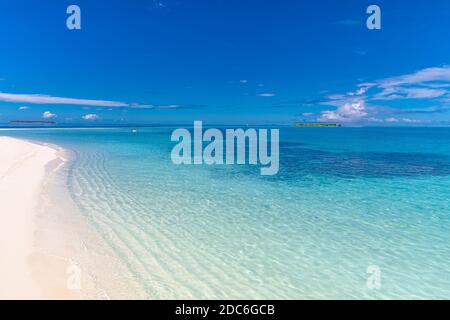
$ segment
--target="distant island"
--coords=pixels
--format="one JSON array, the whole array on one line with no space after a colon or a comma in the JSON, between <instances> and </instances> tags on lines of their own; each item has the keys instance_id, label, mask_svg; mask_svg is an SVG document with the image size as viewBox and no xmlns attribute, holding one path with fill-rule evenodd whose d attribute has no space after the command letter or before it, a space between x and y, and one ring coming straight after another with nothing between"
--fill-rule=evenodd
<instances>
[{"instance_id":1,"label":"distant island","mask_svg":"<svg viewBox=\"0 0 450 320\"><path fill-rule=\"evenodd\" d=\"M9 124L13 125L18 124L45 124L49 125L56 124L56 122L50 121L46 121L40 120L40 121L22 120L14 120L9 122Z\"/></svg>"},{"instance_id":2,"label":"distant island","mask_svg":"<svg viewBox=\"0 0 450 320\"><path fill-rule=\"evenodd\" d=\"M305 123L303 124L294 124L295 127L342 127L342 125L341 124L329 123Z\"/></svg>"}]
</instances>

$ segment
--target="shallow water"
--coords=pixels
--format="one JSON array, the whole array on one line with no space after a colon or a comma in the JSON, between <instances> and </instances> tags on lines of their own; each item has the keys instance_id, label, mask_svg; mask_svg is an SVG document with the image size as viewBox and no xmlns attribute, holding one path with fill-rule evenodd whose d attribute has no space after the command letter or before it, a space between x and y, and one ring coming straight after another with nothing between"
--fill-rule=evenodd
<instances>
[{"instance_id":1,"label":"shallow water","mask_svg":"<svg viewBox=\"0 0 450 320\"><path fill-rule=\"evenodd\" d=\"M132 279L116 277L117 282L133 281L139 285L138 292L130 292L130 296L154 298L282 298L295 299L318 298L362 299L381 298L450 298L450 128L285 128L280 131L280 173L275 176L264 177L259 174L259 166L176 166L170 161L171 128L141 128L133 134L131 128L78 130L74 129L11 131L1 133L60 145L73 151L74 156L67 184L71 195L82 213L107 243ZM367 288L368 267L373 265L381 270L381 287L376 290Z\"/></svg>"}]
</instances>

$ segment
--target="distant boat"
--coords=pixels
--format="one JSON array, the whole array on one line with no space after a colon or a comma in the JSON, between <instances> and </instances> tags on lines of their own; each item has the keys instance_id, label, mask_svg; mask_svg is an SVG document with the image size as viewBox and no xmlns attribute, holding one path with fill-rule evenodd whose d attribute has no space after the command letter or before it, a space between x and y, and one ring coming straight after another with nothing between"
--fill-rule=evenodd
<instances>
[{"instance_id":1,"label":"distant boat","mask_svg":"<svg viewBox=\"0 0 450 320\"><path fill-rule=\"evenodd\" d=\"M139 131L136 129L132 129L132 133L137 133Z\"/></svg>"},{"instance_id":2,"label":"distant boat","mask_svg":"<svg viewBox=\"0 0 450 320\"><path fill-rule=\"evenodd\" d=\"M295 127L342 127L342 125L341 124L329 123L304 123L302 124L294 124Z\"/></svg>"}]
</instances>

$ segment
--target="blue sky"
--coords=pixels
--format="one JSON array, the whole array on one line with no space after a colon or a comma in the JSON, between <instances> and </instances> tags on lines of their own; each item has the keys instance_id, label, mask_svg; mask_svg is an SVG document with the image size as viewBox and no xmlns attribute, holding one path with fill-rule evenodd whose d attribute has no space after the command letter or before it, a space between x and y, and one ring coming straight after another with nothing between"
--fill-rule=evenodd
<instances>
[{"instance_id":1,"label":"blue sky","mask_svg":"<svg viewBox=\"0 0 450 320\"><path fill-rule=\"evenodd\" d=\"M60 123L88 124L167 123L190 123L194 120L223 124L246 123L267 124L272 123L287 124L304 121L337 122L355 125L450 125L450 2L446 0L408 1L321 0L317 1L193 0L58 0L16 0L0 2L0 36L2 40L0 55L0 124L19 119L29 120L52 119ZM382 30L368 30L366 26L366 7L376 3L382 10ZM81 8L81 30L67 30L66 25L66 8L74 3Z\"/></svg>"}]
</instances>

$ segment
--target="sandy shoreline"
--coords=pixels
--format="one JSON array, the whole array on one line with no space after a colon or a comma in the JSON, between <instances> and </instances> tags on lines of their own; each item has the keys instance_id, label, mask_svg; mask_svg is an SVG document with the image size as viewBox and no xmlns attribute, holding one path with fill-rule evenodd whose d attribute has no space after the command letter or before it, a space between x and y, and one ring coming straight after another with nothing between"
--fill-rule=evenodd
<instances>
[{"instance_id":1,"label":"sandy shoreline","mask_svg":"<svg viewBox=\"0 0 450 320\"><path fill-rule=\"evenodd\" d=\"M82 241L74 230L86 228L77 221L82 221L76 213L76 209L64 188L65 178L60 172L67 160L62 149L55 146L49 146L9 137L0 136L0 193L2 197L0 204L0 300L5 299L81 299L81 280L76 279L81 270L71 257L75 257L81 246ZM70 221L66 217L74 217Z\"/></svg>"},{"instance_id":2,"label":"sandy shoreline","mask_svg":"<svg viewBox=\"0 0 450 320\"><path fill-rule=\"evenodd\" d=\"M0 147L2 151L0 155L0 193L2 197L0 204L0 250L1 254L0 273L0 299L36 299L43 298L42 292L33 278L29 260L34 248L34 234L36 227L34 219L39 202L39 198L46 175L46 166L51 162L58 159L58 151L49 147L36 145L26 141L5 137L0 137Z\"/></svg>"},{"instance_id":3,"label":"sandy shoreline","mask_svg":"<svg viewBox=\"0 0 450 320\"><path fill-rule=\"evenodd\" d=\"M142 298L136 295L137 287L130 282L123 280L133 278L123 267L113 251L80 211L68 191L67 184L70 154L57 146L50 146L9 137L0 136L0 196L0 300L9 299L42 299L46 300L77 299L119 299Z\"/></svg>"}]
</instances>

